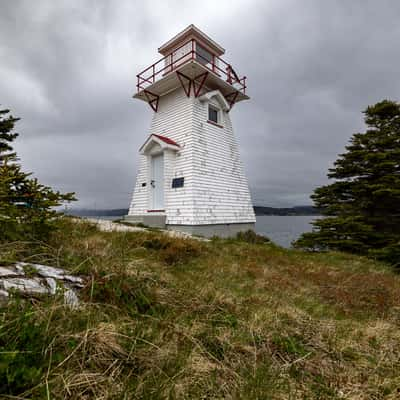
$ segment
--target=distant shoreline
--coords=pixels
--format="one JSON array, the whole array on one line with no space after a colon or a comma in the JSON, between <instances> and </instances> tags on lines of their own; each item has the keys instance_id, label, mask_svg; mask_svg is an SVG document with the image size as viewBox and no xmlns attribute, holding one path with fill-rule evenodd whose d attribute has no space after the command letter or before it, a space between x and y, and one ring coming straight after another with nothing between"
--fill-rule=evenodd
<instances>
[{"instance_id":1,"label":"distant shoreline","mask_svg":"<svg viewBox=\"0 0 400 400\"><path fill-rule=\"evenodd\" d=\"M254 206L254 209L256 216L268 215L281 216L314 216L322 215L321 210L318 209L312 206L297 206L285 208L268 207L262 206Z\"/></svg>"},{"instance_id":2,"label":"distant shoreline","mask_svg":"<svg viewBox=\"0 0 400 400\"><path fill-rule=\"evenodd\" d=\"M256 216L270 215L281 216L304 216L321 215L321 211L312 206L297 206L285 208L281 208L261 206L254 206L254 209ZM112 216L119 217L128 214L128 209L85 209L70 209L65 212L68 215L89 217L94 216L98 217L105 216Z\"/></svg>"}]
</instances>

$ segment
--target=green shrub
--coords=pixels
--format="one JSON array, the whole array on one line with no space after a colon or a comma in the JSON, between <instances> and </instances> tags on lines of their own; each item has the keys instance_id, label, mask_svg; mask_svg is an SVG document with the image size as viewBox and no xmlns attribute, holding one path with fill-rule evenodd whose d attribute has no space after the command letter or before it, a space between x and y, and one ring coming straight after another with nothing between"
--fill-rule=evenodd
<instances>
[{"instance_id":1,"label":"green shrub","mask_svg":"<svg viewBox=\"0 0 400 400\"><path fill-rule=\"evenodd\" d=\"M103 273L93 277L93 285L87 295L89 301L89 295L92 302L116 306L124 313L143 314L149 314L154 315L162 313L162 307L157 301L156 295L153 287L154 283L151 279L141 278L136 275L129 274L123 271L119 271L111 274Z\"/></svg>"},{"instance_id":2,"label":"green shrub","mask_svg":"<svg viewBox=\"0 0 400 400\"><path fill-rule=\"evenodd\" d=\"M236 238L237 240L242 241L248 243L257 244L261 244L270 242L270 239L264 236L258 234L254 231L252 230L248 230L246 231L237 233Z\"/></svg>"},{"instance_id":3,"label":"green shrub","mask_svg":"<svg viewBox=\"0 0 400 400\"><path fill-rule=\"evenodd\" d=\"M173 238L163 235L164 236L159 236L146 240L143 245L149 249L156 250L159 258L168 265L172 265L189 262L193 258L200 256L205 249L204 248L199 241L189 239L177 238Z\"/></svg>"},{"instance_id":4,"label":"green shrub","mask_svg":"<svg viewBox=\"0 0 400 400\"><path fill-rule=\"evenodd\" d=\"M45 351L51 339L46 335L46 327L43 322L39 322L35 319L32 307L17 301L16 304L9 304L7 312L15 317L7 323L0 326L0 392L4 394L15 395L22 393L38 384L47 365Z\"/></svg>"},{"instance_id":5,"label":"green shrub","mask_svg":"<svg viewBox=\"0 0 400 400\"><path fill-rule=\"evenodd\" d=\"M296 335L291 336L287 335L281 335L275 334L272 339L272 343L276 348L277 352L290 357L301 357L307 355L307 350L302 342L302 338Z\"/></svg>"}]
</instances>

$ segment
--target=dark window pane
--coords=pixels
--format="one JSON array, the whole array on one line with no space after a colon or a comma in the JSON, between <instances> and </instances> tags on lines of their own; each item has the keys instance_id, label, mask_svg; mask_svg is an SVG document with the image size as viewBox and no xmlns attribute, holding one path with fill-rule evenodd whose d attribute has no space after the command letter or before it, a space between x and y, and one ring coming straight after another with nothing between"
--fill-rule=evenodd
<instances>
[{"instance_id":1,"label":"dark window pane","mask_svg":"<svg viewBox=\"0 0 400 400\"><path fill-rule=\"evenodd\" d=\"M184 186L184 177L179 177L181 178L174 178L172 181L172 188L179 188Z\"/></svg>"},{"instance_id":2,"label":"dark window pane","mask_svg":"<svg viewBox=\"0 0 400 400\"><path fill-rule=\"evenodd\" d=\"M196 44L196 60L200 63L204 65L211 63L212 63L212 54L198 44Z\"/></svg>"},{"instance_id":3,"label":"dark window pane","mask_svg":"<svg viewBox=\"0 0 400 400\"><path fill-rule=\"evenodd\" d=\"M218 123L218 110L210 106L209 105L208 115L208 119L213 122Z\"/></svg>"}]
</instances>

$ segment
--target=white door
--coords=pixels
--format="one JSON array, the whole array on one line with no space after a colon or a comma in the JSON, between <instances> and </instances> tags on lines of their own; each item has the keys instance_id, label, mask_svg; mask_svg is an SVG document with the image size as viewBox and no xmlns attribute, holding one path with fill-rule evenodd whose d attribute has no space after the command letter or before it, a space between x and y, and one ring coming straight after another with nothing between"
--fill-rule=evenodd
<instances>
[{"instance_id":1,"label":"white door","mask_svg":"<svg viewBox=\"0 0 400 400\"><path fill-rule=\"evenodd\" d=\"M151 157L151 183L150 187L151 191L151 206L153 210L164 210L164 160L163 154L159 154L161 155L156 155Z\"/></svg>"}]
</instances>

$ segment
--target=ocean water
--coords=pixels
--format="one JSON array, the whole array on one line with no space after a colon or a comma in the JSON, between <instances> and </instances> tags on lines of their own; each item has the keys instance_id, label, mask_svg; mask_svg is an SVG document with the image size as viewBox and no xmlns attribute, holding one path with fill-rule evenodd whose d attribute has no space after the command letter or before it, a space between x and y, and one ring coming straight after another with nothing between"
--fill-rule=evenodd
<instances>
[{"instance_id":1,"label":"ocean water","mask_svg":"<svg viewBox=\"0 0 400 400\"><path fill-rule=\"evenodd\" d=\"M256 232L266 236L271 239L274 243L287 248L291 247L291 243L299 237L302 233L311 231L312 227L311 223L313 220L321 218L321 216L272 216L269 215L265 216L256 216Z\"/></svg>"},{"instance_id":2,"label":"ocean water","mask_svg":"<svg viewBox=\"0 0 400 400\"><path fill-rule=\"evenodd\" d=\"M308 232L312 230L311 222L316 219L322 217L318 216L272 216L269 215L265 216L257 216L256 228L256 232L270 238L274 243L287 248L291 246L291 242L295 240L304 232ZM113 216L100 216L99 219L115 220L123 217ZM90 218L96 218L95 216Z\"/></svg>"}]
</instances>

